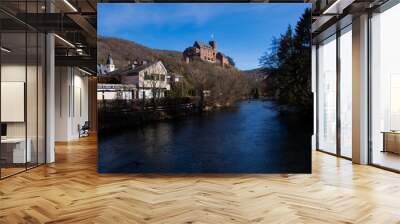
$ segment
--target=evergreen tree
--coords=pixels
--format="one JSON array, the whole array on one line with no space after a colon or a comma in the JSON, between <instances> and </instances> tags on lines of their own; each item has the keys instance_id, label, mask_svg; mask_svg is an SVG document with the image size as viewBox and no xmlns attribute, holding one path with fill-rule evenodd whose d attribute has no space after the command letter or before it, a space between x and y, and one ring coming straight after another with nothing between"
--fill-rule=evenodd
<instances>
[{"instance_id":1,"label":"evergreen tree","mask_svg":"<svg viewBox=\"0 0 400 224\"><path fill-rule=\"evenodd\" d=\"M281 35L280 40L279 46L277 52L277 56L279 63L279 64L281 67L288 63L288 61L291 57L293 53L294 48L293 43L294 45L293 36L293 32L291 26L289 25L285 34Z\"/></svg>"},{"instance_id":2,"label":"evergreen tree","mask_svg":"<svg viewBox=\"0 0 400 224\"><path fill-rule=\"evenodd\" d=\"M311 12L308 8L297 23L293 34L293 29L289 26L284 34L279 37L272 40L272 48L264 54L260 59L260 64L269 75L266 81L267 93L282 103L297 106L302 109L311 111L312 107L311 80L311 39L310 35L311 21Z\"/></svg>"}]
</instances>

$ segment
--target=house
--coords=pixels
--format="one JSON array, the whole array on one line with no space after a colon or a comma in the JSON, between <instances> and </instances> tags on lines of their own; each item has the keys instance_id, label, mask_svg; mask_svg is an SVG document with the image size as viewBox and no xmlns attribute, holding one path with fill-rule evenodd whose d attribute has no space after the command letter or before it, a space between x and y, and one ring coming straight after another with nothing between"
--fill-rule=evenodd
<instances>
[{"instance_id":1,"label":"house","mask_svg":"<svg viewBox=\"0 0 400 224\"><path fill-rule=\"evenodd\" d=\"M137 93L138 87L137 89L136 85L116 84L98 83L97 86L97 100L132 100L136 98L137 98Z\"/></svg>"},{"instance_id":2,"label":"house","mask_svg":"<svg viewBox=\"0 0 400 224\"><path fill-rule=\"evenodd\" d=\"M146 99L155 97L157 98L161 98L165 96L165 92L170 90L171 88L170 84L167 79L168 72L165 67L161 61L157 61L152 63L148 63L147 61L138 62L136 61L125 68L116 70L107 74L107 76L113 76L117 78L121 84L130 85L134 85L137 89L134 93L133 97L141 99L146 98Z\"/></svg>"},{"instance_id":3,"label":"house","mask_svg":"<svg viewBox=\"0 0 400 224\"><path fill-rule=\"evenodd\" d=\"M212 63L217 63L221 65L223 67L227 67L232 65L229 63L228 57L223 54L222 53L217 51L217 43L214 39L207 44L199 41L195 41L192 47L190 47L186 48L183 52L183 59L186 63L190 63L192 61L196 58L200 59L200 60Z\"/></svg>"}]
</instances>

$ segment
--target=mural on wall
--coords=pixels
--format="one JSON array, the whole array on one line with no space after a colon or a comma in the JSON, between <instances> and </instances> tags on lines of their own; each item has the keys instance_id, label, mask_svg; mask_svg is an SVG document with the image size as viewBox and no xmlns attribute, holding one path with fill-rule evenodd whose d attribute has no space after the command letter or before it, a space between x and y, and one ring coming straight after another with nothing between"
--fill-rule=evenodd
<instances>
[{"instance_id":1,"label":"mural on wall","mask_svg":"<svg viewBox=\"0 0 400 224\"><path fill-rule=\"evenodd\" d=\"M166 4L139 4L131 3L111 4L98 4L98 84L97 88L98 118L98 172L103 173L311 173L312 96L311 89L310 33L311 15L308 4L229 4L225 3L207 4L184 3ZM117 11L120 16L114 16Z\"/></svg>"}]
</instances>

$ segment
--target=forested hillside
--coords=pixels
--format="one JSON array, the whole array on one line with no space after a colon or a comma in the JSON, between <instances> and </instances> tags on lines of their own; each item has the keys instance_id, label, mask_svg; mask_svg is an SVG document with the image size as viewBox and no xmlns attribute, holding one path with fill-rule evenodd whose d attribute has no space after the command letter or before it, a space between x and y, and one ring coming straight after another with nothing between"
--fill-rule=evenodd
<instances>
[{"instance_id":1,"label":"forested hillside","mask_svg":"<svg viewBox=\"0 0 400 224\"><path fill-rule=\"evenodd\" d=\"M108 54L111 53L117 69L124 67L134 60L146 60L150 62L161 60L169 72L184 75L184 81L174 94L178 96L185 96L189 95L196 96L203 98L203 94L204 90L209 90L211 94L207 99L208 104L220 106L227 106L239 99L246 98L250 96L252 92L252 82L250 82L249 77L235 68L222 68L221 66L198 60L187 64L182 61L182 53L177 51L162 50L149 48L131 41L108 37L98 37L98 63L105 64Z\"/></svg>"}]
</instances>

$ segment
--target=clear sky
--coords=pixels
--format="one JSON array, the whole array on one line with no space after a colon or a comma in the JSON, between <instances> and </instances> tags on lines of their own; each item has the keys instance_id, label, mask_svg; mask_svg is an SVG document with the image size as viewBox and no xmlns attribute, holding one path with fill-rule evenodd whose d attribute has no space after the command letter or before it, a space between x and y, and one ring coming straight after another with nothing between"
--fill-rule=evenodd
<instances>
[{"instance_id":1,"label":"clear sky","mask_svg":"<svg viewBox=\"0 0 400 224\"><path fill-rule=\"evenodd\" d=\"M207 42L214 36L220 51L233 58L238 68L244 70L258 68L258 59L269 48L272 37L278 36L286 30L290 23L293 27L309 4L293 3L268 4L262 3L169 3L98 3L98 34L104 36L111 36L131 40L151 48L182 51L196 40Z\"/></svg>"}]
</instances>

